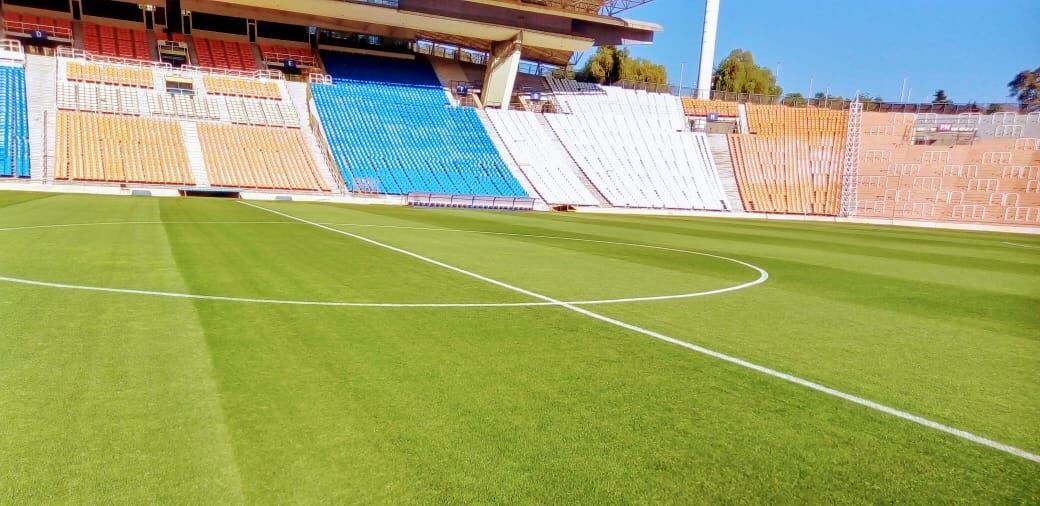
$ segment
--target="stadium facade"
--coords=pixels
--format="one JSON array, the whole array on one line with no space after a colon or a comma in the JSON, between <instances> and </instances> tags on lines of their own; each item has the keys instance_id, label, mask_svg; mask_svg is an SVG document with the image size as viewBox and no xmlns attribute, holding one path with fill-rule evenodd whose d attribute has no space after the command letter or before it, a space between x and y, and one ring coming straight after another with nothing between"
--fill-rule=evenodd
<instances>
[{"instance_id":1,"label":"stadium facade","mask_svg":"<svg viewBox=\"0 0 1040 506\"><path fill-rule=\"evenodd\" d=\"M781 104L773 97L761 97L638 85L600 86L562 78L575 53L603 44L651 43L660 26L617 16L649 0L325 0L171 1L146 4L93 0L4 1L0 73L4 127L0 188L161 195L200 194L461 207L714 215L860 221L1035 231L1040 229L1040 113L992 109L986 115L977 106L838 103Z\"/></svg>"}]
</instances>

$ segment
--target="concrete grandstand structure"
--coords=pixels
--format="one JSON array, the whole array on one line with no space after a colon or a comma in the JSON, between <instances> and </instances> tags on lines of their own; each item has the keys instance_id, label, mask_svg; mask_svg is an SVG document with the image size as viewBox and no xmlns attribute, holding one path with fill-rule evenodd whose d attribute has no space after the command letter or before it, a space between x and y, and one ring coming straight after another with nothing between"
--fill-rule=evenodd
<instances>
[{"instance_id":1,"label":"concrete grandstand structure","mask_svg":"<svg viewBox=\"0 0 1040 506\"><path fill-rule=\"evenodd\" d=\"M611 212L688 213L1009 227L1028 231L1040 227L1040 114L863 112L822 104L797 107L721 95L685 96L673 89L631 89L549 77L552 70L567 65L574 53L596 45L652 41L658 26L615 16L642 0L521 2L500 0L397 0L363 1L305 0L291 4L262 0L220 2L173 0L143 5L112 1L52 10L4 3L3 92L5 140L0 184L13 188L124 193L232 192L251 198L290 198L408 203L410 193L533 199L533 207Z\"/></svg>"}]
</instances>

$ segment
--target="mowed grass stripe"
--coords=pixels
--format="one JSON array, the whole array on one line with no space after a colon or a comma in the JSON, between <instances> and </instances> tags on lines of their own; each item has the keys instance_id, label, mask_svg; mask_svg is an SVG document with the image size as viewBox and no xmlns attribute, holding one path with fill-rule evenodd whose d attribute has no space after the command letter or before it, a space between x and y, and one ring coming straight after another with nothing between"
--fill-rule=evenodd
<instances>
[{"instance_id":1,"label":"mowed grass stripe","mask_svg":"<svg viewBox=\"0 0 1040 506\"><path fill-rule=\"evenodd\" d=\"M0 283L0 411L0 502L12 504L122 502L172 502L184 497L209 497L219 502L241 500L237 473L199 321L191 303L43 289ZM135 231L128 242L152 259L147 270L135 270L134 276L144 276L154 283L176 285L179 276L162 226ZM75 206L62 197L27 201L4 209L4 218L31 215L32 221L61 222L72 209L79 218L89 213L88 199L75 198ZM115 231L96 233L87 246L66 259L65 270L88 268L100 257L118 256L121 243ZM159 220L158 200L100 199L101 214L131 220ZM47 242L23 242L0 236L6 254L34 258L55 245ZM104 274L111 283L123 282L129 273L112 265Z\"/></svg>"}]
</instances>

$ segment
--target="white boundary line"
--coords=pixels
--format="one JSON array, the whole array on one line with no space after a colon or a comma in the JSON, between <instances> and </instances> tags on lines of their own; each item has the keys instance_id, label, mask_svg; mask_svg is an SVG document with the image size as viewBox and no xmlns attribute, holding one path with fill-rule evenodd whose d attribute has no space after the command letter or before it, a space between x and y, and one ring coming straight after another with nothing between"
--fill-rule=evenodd
<instances>
[{"instance_id":1,"label":"white boundary line","mask_svg":"<svg viewBox=\"0 0 1040 506\"><path fill-rule=\"evenodd\" d=\"M697 345L693 344L647 329L596 313L578 306L565 302L438 261L434 259L366 237L300 218L278 211L240 200L242 204L335 233L349 237L396 252L493 285L557 305L579 314L666 342L792 383L838 398L985 446L1038 463L1040 463L1040 455L937 422L807 380Z\"/></svg>"},{"instance_id":2,"label":"white boundary line","mask_svg":"<svg viewBox=\"0 0 1040 506\"><path fill-rule=\"evenodd\" d=\"M1021 244L1012 242L1008 242L1004 241L1003 244L1020 247L1025 248L1036 249L1040 249L1040 246L1037 246Z\"/></svg>"},{"instance_id":3,"label":"white boundary line","mask_svg":"<svg viewBox=\"0 0 1040 506\"><path fill-rule=\"evenodd\" d=\"M0 281L42 287L177 298L250 303L312 306L343 307L408 308L493 308L553 306L558 304L550 302L483 303L379 303L288 300L193 294L188 293L102 287L42 281L0 275ZM752 264L728 257L680 249L640 244L554 236L518 234L440 228L341 223L332 225L377 227L494 235L505 235L610 244L633 247L670 251L725 260L750 268L759 274L758 279L737 285L712 290L679 294L611 299L571 301L566 302L577 305L598 305L683 299L720 294L748 288L765 282L768 278L768 272ZM300 225L292 221L245 221L181 222L141 221L137 222L105 222L24 226L0 228L0 232L32 229L59 228L100 225L209 224L273 224Z\"/></svg>"}]
</instances>

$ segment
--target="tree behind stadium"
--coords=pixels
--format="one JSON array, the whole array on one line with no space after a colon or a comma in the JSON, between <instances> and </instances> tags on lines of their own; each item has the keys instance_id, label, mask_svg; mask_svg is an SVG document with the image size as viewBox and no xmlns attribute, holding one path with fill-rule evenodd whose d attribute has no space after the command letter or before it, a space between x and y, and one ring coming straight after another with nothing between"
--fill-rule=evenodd
<instances>
[{"instance_id":1,"label":"tree behind stadium","mask_svg":"<svg viewBox=\"0 0 1040 506\"><path fill-rule=\"evenodd\" d=\"M1040 67L1032 71L1026 70L1019 73L1008 85L1011 96L1016 97L1022 110L1026 112L1040 111Z\"/></svg>"},{"instance_id":2,"label":"tree behind stadium","mask_svg":"<svg viewBox=\"0 0 1040 506\"><path fill-rule=\"evenodd\" d=\"M627 49L619 49L613 46L600 46L576 75L576 80L604 84L612 84L621 80L625 80L657 84L665 84L667 80L667 72L663 65L653 63L643 58L633 58Z\"/></svg>"},{"instance_id":3,"label":"tree behind stadium","mask_svg":"<svg viewBox=\"0 0 1040 506\"><path fill-rule=\"evenodd\" d=\"M776 96L782 94L782 88L777 85L775 76L769 69L755 64L751 52L735 49L720 63L713 74L712 83L712 89L716 91L757 94Z\"/></svg>"}]
</instances>

